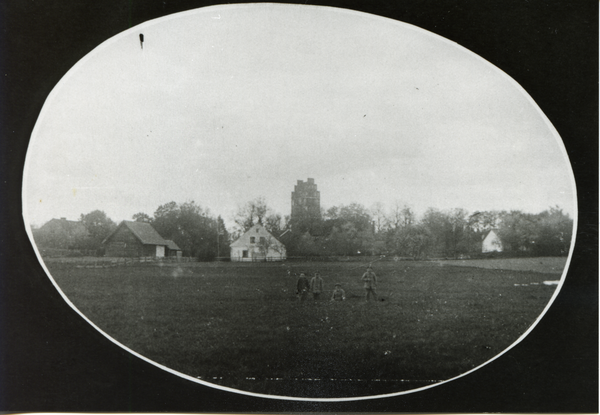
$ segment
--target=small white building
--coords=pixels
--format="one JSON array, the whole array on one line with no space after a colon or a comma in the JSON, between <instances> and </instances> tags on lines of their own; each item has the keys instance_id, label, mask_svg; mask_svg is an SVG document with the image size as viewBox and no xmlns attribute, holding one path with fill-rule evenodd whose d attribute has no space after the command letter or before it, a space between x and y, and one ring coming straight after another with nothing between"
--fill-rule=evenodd
<instances>
[{"instance_id":1,"label":"small white building","mask_svg":"<svg viewBox=\"0 0 600 415\"><path fill-rule=\"evenodd\" d=\"M230 245L230 261L245 262L282 261L286 259L286 250L284 245L279 241L260 224L256 224L251 228L238 239Z\"/></svg>"},{"instance_id":2,"label":"small white building","mask_svg":"<svg viewBox=\"0 0 600 415\"><path fill-rule=\"evenodd\" d=\"M503 246L501 241L499 237L496 232L496 230L492 229L484 236L482 246L482 253L499 252L503 252Z\"/></svg>"}]
</instances>

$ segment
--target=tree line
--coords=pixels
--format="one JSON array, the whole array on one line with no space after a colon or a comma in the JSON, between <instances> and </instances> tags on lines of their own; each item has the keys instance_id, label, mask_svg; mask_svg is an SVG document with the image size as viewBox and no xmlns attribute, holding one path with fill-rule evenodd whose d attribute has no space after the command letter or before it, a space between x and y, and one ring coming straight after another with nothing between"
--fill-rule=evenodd
<instances>
[{"instance_id":1,"label":"tree line","mask_svg":"<svg viewBox=\"0 0 600 415\"><path fill-rule=\"evenodd\" d=\"M434 257L455 258L481 256L483 239L493 228L502 241L503 254L514 256L566 256L570 249L573 221L559 206L552 207L537 214L525 213L519 210L470 212L461 208L442 210L430 208L419 218L409 206L397 203L387 210L380 202L369 208L357 203L335 206L321 212L321 217L283 218L269 209L261 197L246 204L238 213L236 223L241 233L255 223L261 223L275 236L279 235L287 249L288 255L307 256L389 255L419 259Z\"/></svg>"},{"instance_id":2,"label":"tree line","mask_svg":"<svg viewBox=\"0 0 600 415\"><path fill-rule=\"evenodd\" d=\"M182 203L170 202L159 206L152 216L143 212L135 213L131 219L150 223L163 238L172 240L183 250L183 255L206 260L229 256L229 245L255 224L261 224L276 238L285 244L288 256L333 256L384 255L422 259L434 257L457 258L479 256L482 252L482 240L493 228L502 241L504 255L549 256L567 255L570 249L573 220L557 206L536 214L526 213L518 210L470 212L460 208L445 210L429 208L419 218L409 206L397 203L387 210L380 202L369 208L357 203L322 209L320 217L297 217L283 216L270 208L261 196L238 207L232 228L228 230L221 216L215 216L193 201ZM56 232L51 236L33 231L37 246L67 247L71 249L97 250L102 255L102 242L117 226L103 211L95 210L80 216L79 222L87 232L77 233L65 243L66 236Z\"/></svg>"}]
</instances>

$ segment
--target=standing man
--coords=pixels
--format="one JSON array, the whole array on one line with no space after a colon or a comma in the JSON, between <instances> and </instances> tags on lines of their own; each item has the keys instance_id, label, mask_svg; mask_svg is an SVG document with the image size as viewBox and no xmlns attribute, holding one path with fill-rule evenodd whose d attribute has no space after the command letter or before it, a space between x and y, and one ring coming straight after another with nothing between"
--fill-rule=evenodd
<instances>
[{"instance_id":1,"label":"standing man","mask_svg":"<svg viewBox=\"0 0 600 415\"><path fill-rule=\"evenodd\" d=\"M372 270L371 264L369 265L366 271L361 278L364 283L364 288L366 292L366 301L368 302L370 297L372 296L376 302L377 298L376 290L377 286L377 281L376 274Z\"/></svg>"},{"instance_id":2,"label":"standing man","mask_svg":"<svg viewBox=\"0 0 600 415\"><path fill-rule=\"evenodd\" d=\"M299 278L297 282L297 292L298 298L300 302L304 302L306 299L308 295L309 286L309 282L304 273L305 272L301 272Z\"/></svg>"},{"instance_id":3,"label":"standing man","mask_svg":"<svg viewBox=\"0 0 600 415\"><path fill-rule=\"evenodd\" d=\"M314 301L319 300L320 295L323 290L323 279L321 278L319 273L315 273L313 278L311 279L310 284L310 291L313 295Z\"/></svg>"}]
</instances>

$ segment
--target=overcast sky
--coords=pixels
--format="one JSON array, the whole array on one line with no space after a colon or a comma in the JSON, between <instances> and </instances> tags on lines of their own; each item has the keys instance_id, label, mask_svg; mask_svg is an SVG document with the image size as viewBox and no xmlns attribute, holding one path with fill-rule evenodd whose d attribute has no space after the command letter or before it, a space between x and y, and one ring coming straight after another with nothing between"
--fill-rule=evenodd
<instances>
[{"instance_id":1,"label":"overcast sky","mask_svg":"<svg viewBox=\"0 0 600 415\"><path fill-rule=\"evenodd\" d=\"M479 210L520 209L534 214L557 204L574 217L574 182L564 147L555 130L524 91L503 72L458 45L408 24L360 13L313 6L258 4L217 6L174 15L146 23L105 42L83 59L65 76L47 100L33 134L25 165L24 212L26 219L38 226L55 217L77 220L81 214L100 208L117 223L141 211L152 215L160 204L193 200L230 222L238 206L261 195L281 215L290 214L290 197L297 179L314 178L320 191L322 207L358 202L370 208L377 201L389 207L398 201L421 213L428 207L443 209L462 207L472 212ZM138 37L144 35L143 50Z\"/></svg>"}]
</instances>

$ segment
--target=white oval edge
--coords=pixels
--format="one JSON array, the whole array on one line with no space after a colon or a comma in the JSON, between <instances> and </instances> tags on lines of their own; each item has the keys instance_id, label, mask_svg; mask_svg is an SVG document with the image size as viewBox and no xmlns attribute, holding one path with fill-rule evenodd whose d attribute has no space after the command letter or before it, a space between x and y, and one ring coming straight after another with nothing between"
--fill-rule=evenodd
<instances>
[{"instance_id":1,"label":"white oval edge","mask_svg":"<svg viewBox=\"0 0 600 415\"><path fill-rule=\"evenodd\" d=\"M199 384L226 391L262 398L303 401L328 402L337 402L384 398L414 393L442 385L448 382L464 377L497 359L517 345L536 327L556 298L563 286L570 264L575 246L578 217L577 189L571 163L563 141L557 131L538 105L519 83L495 65L473 52L455 42L422 28L397 20L369 13L335 7L279 3L241 3L239 4L225 4L208 6L176 13L150 20L130 28L111 37L100 44L82 58L70 69L64 75L46 98L33 130L28 147L33 143L42 120L49 105L71 75L88 59L95 53L121 38L146 27L185 15L208 13L220 10L261 7L265 8L280 7L291 8L295 7L321 9L334 13L346 13L374 19L382 19L392 24L397 24L432 37L458 48L482 61L510 81L526 98L542 118L552 134L562 152L571 174L570 179L573 191L573 201L575 209L570 249L560 281L547 305L542 312L526 331L509 346L493 358L466 372L452 378L426 386L405 391L385 394L354 397L332 398L309 398L261 394L236 389L210 383L176 371L147 358L122 344L103 331L77 309L60 288L48 270L34 241L26 208L27 204L26 188L28 167L30 156L28 150L24 165L22 193L23 213L26 230L40 264L63 299L72 308L86 321L109 340L139 358L153 365L170 373Z\"/></svg>"}]
</instances>

